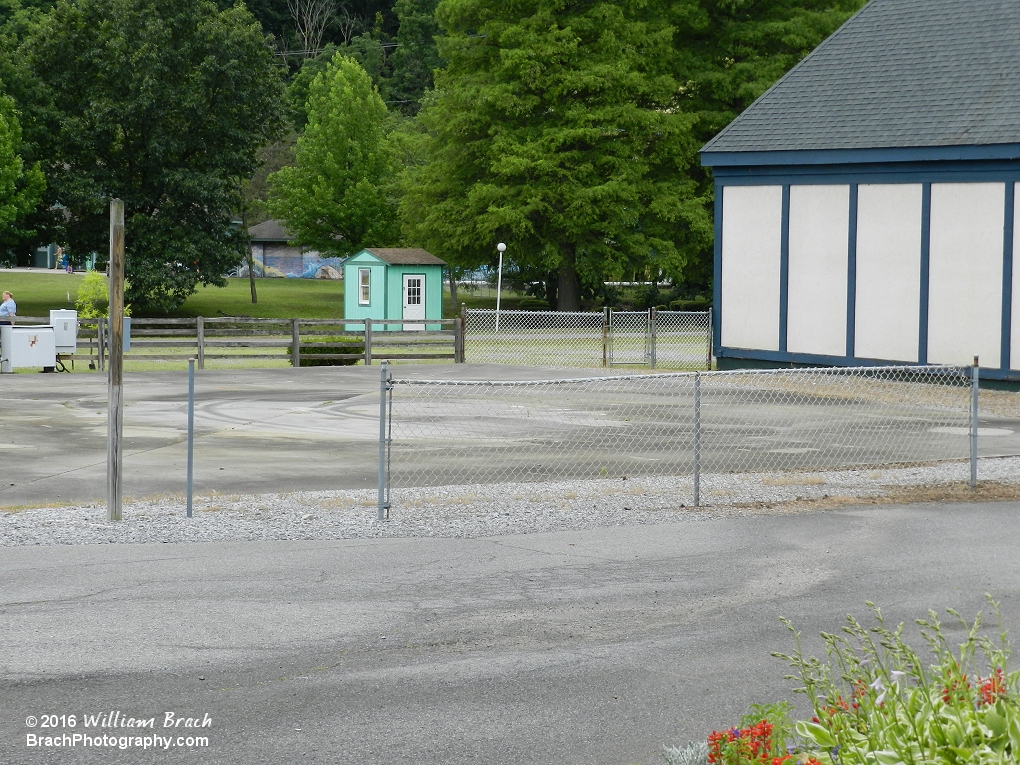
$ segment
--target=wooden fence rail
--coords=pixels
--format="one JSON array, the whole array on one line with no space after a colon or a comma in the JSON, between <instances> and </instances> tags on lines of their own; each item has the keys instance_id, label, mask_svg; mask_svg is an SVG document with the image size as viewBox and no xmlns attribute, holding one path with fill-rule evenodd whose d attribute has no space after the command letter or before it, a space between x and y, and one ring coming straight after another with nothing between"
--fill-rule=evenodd
<instances>
[{"instance_id":1,"label":"wooden fence rail","mask_svg":"<svg viewBox=\"0 0 1020 765\"><path fill-rule=\"evenodd\" d=\"M421 331L389 330L389 326L405 324L402 320L210 318L199 317L188 319L131 318L130 326L130 350L125 352L125 360L178 361L196 358L198 369L204 369L206 359L225 359L290 360L293 366L301 366L302 362L342 360L361 361L370 366L374 360L452 360L455 364L464 362L463 318L428 320L424 323L442 329ZM103 371L106 365L108 336L105 319L79 319L77 353L60 361L83 361ZM47 317L16 317L19 324L49 324ZM344 352L327 352L339 348ZM252 353L237 352L250 349Z\"/></svg>"}]
</instances>

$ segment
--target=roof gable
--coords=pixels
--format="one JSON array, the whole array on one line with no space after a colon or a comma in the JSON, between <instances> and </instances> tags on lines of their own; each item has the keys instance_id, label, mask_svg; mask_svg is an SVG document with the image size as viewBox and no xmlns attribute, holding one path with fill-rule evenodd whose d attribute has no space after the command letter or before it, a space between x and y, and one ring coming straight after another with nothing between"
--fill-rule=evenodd
<instances>
[{"instance_id":1,"label":"roof gable","mask_svg":"<svg viewBox=\"0 0 1020 765\"><path fill-rule=\"evenodd\" d=\"M361 253L368 253L383 262L392 265L428 265L445 266L445 262L424 250L419 248L367 248Z\"/></svg>"},{"instance_id":2,"label":"roof gable","mask_svg":"<svg viewBox=\"0 0 1020 765\"><path fill-rule=\"evenodd\" d=\"M702 148L710 166L712 153L842 150L1020 144L1020 3L1015 0L873 0Z\"/></svg>"}]
</instances>

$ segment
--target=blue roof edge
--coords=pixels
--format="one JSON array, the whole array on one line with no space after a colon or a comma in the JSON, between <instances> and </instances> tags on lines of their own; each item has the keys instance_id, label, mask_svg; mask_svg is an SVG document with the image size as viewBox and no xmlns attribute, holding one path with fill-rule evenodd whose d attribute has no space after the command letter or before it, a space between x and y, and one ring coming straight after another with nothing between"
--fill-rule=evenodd
<instances>
[{"instance_id":1,"label":"blue roof edge","mask_svg":"<svg viewBox=\"0 0 1020 765\"><path fill-rule=\"evenodd\" d=\"M1020 159L1020 143L1005 144L971 145L924 147L899 147L856 149L813 149L785 151L727 152L701 151L701 165L708 167L784 166L799 165L829 165L875 163L943 161L1006 160Z\"/></svg>"}]
</instances>

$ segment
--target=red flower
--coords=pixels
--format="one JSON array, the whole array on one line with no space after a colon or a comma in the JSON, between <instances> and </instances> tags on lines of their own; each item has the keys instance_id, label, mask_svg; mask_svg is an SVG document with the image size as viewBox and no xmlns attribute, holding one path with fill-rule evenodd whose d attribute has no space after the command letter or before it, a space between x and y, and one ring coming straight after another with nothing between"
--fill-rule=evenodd
<instances>
[{"instance_id":1,"label":"red flower","mask_svg":"<svg viewBox=\"0 0 1020 765\"><path fill-rule=\"evenodd\" d=\"M987 705L992 705L1000 698L1004 698L1007 693L1006 680L1002 668L996 668L992 676L981 682L979 690L979 703Z\"/></svg>"}]
</instances>

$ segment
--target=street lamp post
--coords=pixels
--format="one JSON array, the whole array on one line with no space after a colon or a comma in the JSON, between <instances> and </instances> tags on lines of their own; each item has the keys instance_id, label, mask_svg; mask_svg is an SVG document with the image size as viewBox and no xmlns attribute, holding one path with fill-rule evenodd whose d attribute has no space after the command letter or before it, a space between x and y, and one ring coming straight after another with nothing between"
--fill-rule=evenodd
<instances>
[{"instance_id":1,"label":"street lamp post","mask_svg":"<svg viewBox=\"0 0 1020 765\"><path fill-rule=\"evenodd\" d=\"M498 333L499 329L500 317L501 280L502 273L503 255L506 249L506 244L501 242L497 244L497 249L499 253L498 278L497 283L497 295L496 318L496 332Z\"/></svg>"}]
</instances>

